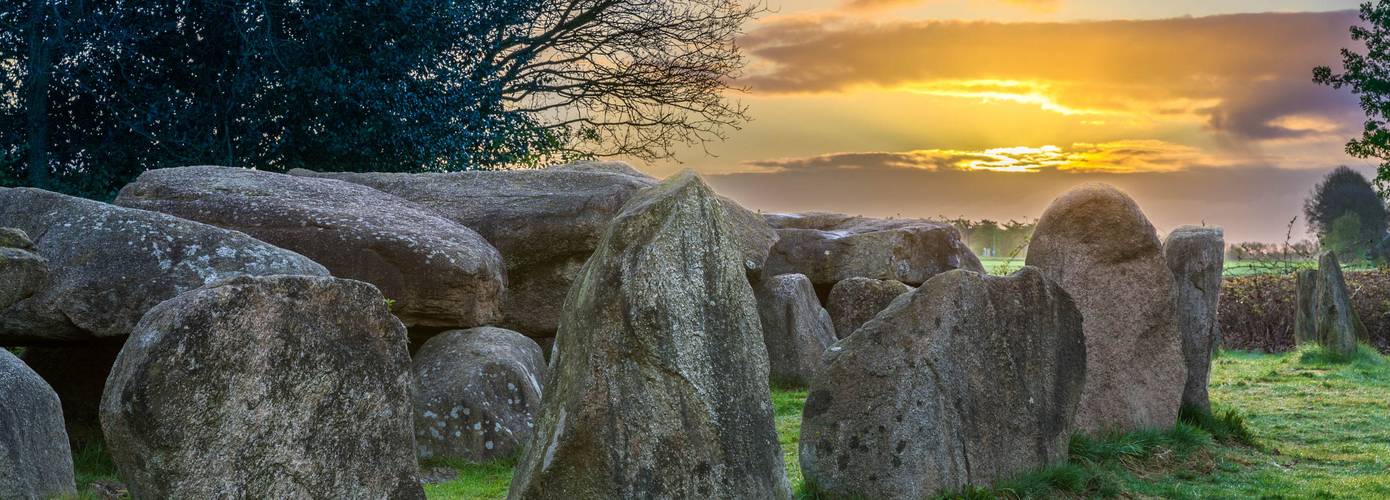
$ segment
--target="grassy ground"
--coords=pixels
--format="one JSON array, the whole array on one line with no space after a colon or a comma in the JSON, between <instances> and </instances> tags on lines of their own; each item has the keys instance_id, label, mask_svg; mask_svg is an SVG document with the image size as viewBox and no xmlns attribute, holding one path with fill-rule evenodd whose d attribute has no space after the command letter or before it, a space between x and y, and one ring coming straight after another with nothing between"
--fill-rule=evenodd
<instances>
[{"instance_id":1,"label":"grassy ground","mask_svg":"<svg viewBox=\"0 0 1390 500\"><path fill-rule=\"evenodd\" d=\"M1280 265L1250 261L1226 261L1223 275L1230 277L1266 274L1285 274L1291 269L1317 269L1317 260L1301 260L1284 265ZM1008 275L1024 266L1024 257L1012 258L995 257L980 259L988 273L999 275ZM1369 270L1376 269L1372 264L1342 264L1345 271Z\"/></svg>"},{"instance_id":2,"label":"grassy ground","mask_svg":"<svg viewBox=\"0 0 1390 500\"><path fill-rule=\"evenodd\" d=\"M1069 462L1028 474L992 488L960 492L962 498L1056 497L1187 498L1390 498L1390 362L1367 347L1353 361L1332 361L1315 349L1279 355L1224 353L1215 359L1210 393L1219 413L1236 408L1245 422L1215 419L1202 421L1189 417L1177 428L1098 437L1077 436L1072 442ZM433 463L425 467L449 467L460 472L454 480L425 487L428 498L503 498L511 478L511 462L491 464ZM801 410L807 394L803 391L777 389L773 395L778 430L789 475L800 499L818 498L802 479L797 452ZM77 457L81 498L93 498L89 484L95 480L114 480L114 472L99 453L84 453ZM1243 444L1238 430L1246 429L1253 445Z\"/></svg>"}]
</instances>

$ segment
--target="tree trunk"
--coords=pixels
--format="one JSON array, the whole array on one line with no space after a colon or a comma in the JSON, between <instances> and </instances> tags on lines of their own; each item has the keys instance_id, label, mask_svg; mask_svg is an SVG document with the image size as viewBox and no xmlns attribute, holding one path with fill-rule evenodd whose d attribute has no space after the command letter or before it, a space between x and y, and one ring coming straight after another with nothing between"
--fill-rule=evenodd
<instances>
[{"instance_id":1,"label":"tree trunk","mask_svg":"<svg viewBox=\"0 0 1390 500\"><path fill-rule=\"evenodd\" d=\"M48 3L44 0L31 0L32 4L26 37L28 51L26 80L24 84L24 94L28 139L28 156L27 185L45 189L49 187L49 144L48 89L53 69L51 62L53 41L50 36L45 8Z\"/></svg>"}]
</instances>

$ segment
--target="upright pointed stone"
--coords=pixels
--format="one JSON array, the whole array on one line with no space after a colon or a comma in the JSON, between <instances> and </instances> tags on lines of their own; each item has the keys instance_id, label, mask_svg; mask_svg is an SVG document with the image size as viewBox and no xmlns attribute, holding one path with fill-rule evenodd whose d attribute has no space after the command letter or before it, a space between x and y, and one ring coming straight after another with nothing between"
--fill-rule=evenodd
<instances>
[{"instance_id":1,"label":"upright pointed stone","mask_svg":"<svg viewBox=\"0 0 1390 500\"><path fill-rule=\"evenodd\" d=\"M5 349L0 348L0 498L15 499L66 498L75 494L74 469L59 398L52 388L23 362Z\"/></svg>"},{"instance_id":2,"label":"upright pointed stone","mask_svg":"<svg viewBox=\"0 0 1390 500\"><path fill-rule=\"evenodd\" d=\"M1352 305L1351 300L1339 262L1334 253L1326 252L1320 256L1318 274L1314 295L1314 303L1315 336L1326 349L1342 357L1349 357L1356 352L1358 341L1368 339L1368 332Z\"/></svg>"},{"instance_id":3,"label":"upright pointed stone","mask_svg":"<svg viewBox=\"0 0 1390 500\"><path fill-rule=\"evenodd\" d=\"M775 429L768 385L768 365L752 290L745 277L741 253L721 202L702 180L688 170L630 199L606 231L566 298L546 389L540 421L513 478L508 498L790 498L790 490Z\"/></svg>"},{"instance_id":4,"label":"upright pointed stone","mask_svg":"<svg viewBox=\"0 0 1390 500\"><path fill-rule=\"evenodd\" d=\"M823 369L816 375L804 409L799 459L806 481L833 498L926 499L970 485L984 486L1064 459L1085 377L1086 356L1081 314L1066 293L1034 268L1026 268L1008 277L988 276L959 269L935 276L914 292L902 295L876 317L828 350Z\"/></svg>"},{"instance_id":5,"label":"upright pointed stone","mask_svg":"<svg viewBox=\"0 0 1390 500\"><path fill-rule=\"evenodd\" d=\"M1184 226L1172 231L1165 240L1164 249L1165 258L1175 277L1178 323L1182 338L1182 349L1188 373L1181 403L1207 411L1211 410L1207 386L1208 386L1212 352L1220 343L1220 332L1217 318L1224 267L1224 232L1220 227Z\"/></svg>"},{"instance_id":6,"label":"upright pointed stone","mask_svg":"<svg viewBox=\"0 0 1390 500\"><path fill-rule=\"evenodd\" d=\"M1134 201L1124 193L1105 184L1090 184L1073 189L1055 200L1041 218L1029 246L1027 264L1039 268L1072 296L1084 318L1087 358L1086 384L1076 419L1078 428L1089 432L1120 431L1175 425L1187 376L1175 308L1174 278L1164 258L1156 231Z\"/></svg>"}]
</instances>

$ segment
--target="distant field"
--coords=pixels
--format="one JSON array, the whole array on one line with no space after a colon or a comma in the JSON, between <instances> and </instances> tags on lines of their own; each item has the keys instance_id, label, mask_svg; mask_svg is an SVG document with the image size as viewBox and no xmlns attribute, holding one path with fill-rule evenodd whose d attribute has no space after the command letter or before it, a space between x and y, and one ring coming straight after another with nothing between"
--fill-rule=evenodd
<instances>
[{"instance_id":1,"label":"distant field","mask_svg":"<svg viewBox=\"0 0 1390 500\"><path fill-rule=\"evenodd\" d=\"M1225 262L1224 276L1231 277L1267 274L1284 274L1293 269L1313 269L1317 267L1317 262L1313 260L1301 260L1283 264L1276 264L1252 261L1229 261ZM989 273L999 275L1007 275L1023 267L1025 258L1021 257L1011 259L1000 257L981 258L981 262ZM1373 270L1375 266L1367 264L1344 265L1344 270L1352 271Z\"/></svg>"}]
</instances>

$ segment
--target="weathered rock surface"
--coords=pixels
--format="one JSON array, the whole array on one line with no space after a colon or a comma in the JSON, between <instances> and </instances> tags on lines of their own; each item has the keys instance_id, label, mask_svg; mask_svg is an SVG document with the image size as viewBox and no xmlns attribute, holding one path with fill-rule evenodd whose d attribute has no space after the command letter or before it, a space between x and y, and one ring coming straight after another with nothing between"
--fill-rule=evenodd
<instances>
[{"instance_id":1,"label":"weathered rock surface","mask_svg":"<svg viewBox=\"0 0 1390 500\"><path fill-rule=\"evenodd\" d=\"M303 170L291 171L293 175L338 179L375 188L432 209L451 220L477 231L500 251L507 267L508 289L501 325L533 337L554 337L566 292L597 245L603 232L625 202L636 193L657 184L656 180L621 162L581 162L540 170L484 171L409 174L399 173L322 173ZM726 211L744 222L740 247L745 249L746 258L760 268L776 236L757 216L728 201Z\"/></svg>"},{"instance_id":2,"label":"weathered rock surface","mask_svg":"<svg viewBox=\"0 0 1390 500\"><path fill-rule=\"evenodd\" d=\"M23 231L13 228L0 228L0 311L38 292L46 283L49 273L47 261L33 252L34 248L33 243Z\"/></svg>"},{"instance_id":3,"label":"weathered rock surface","mask_svg":"<svg viewBox=\"0 0 1390 500\"><path fill-rule=\"evenodd\" d=\"M803 275L791 274L762 279L754 288L761 320L764 345L767 349L771 380L786 385L805 387L809 383L821 363L824 352L836 339L830 316L820 305L811 282Z\"/></svg>"},{"instance_id":4,"label":"weathered rock surface","mask_svg":"<svg viewBox=\"0 0 1390 500\"><path fill-rule=\"evenodd\" d=\"M1065 458L1086 375L1086 352L1081 315L1067 294L1035 268L1026 268L1006 278L958 270L936 276L914 292L898 297L887 310L828 350L825 367L816 377L805 405L800 442L800 461L806 480L833 498L928 498L969 485L984 486Z\"/></svg>"},{"instance_id":5,"label":"weathered rock surface","mask_svg":"<svg viewBox=\"0 0 1390 500\"><path fill-rule=\"evenodd\" d=\"M444 332L428 340L415 355L412 363L419 385L415 401L415 428L418 456L422 459L437 458L460 459L479 462L516 455L530 439L540 407L546 364L540 347L532 340L516 332L492 327Z\"/></svg>"},{"instance_id":6,"label":"weathered rock surface","mask_svg":"<svg viewBox=\"0 0 1390 500\"><path fill-rule=\"evenodd\" d=\"M337 277L365 281L378 287L394 304L392 310L407 326L466 327L491 323L498 318L505 284L500 254L477 233L410 202L350 183L235 168L199 166L146 171L122 190L116 204L157 211L247 233L262 240L300 253L324 265Z\"/></svg>"},{"instance_id":7,"label":"weathered rock surface","mask_svg":"<svg viewBox=\"0 0 1390 500\"><path fill-rule=\"evenodd\" d=\"M898 281L855 277L847 279L835 284L830 291L826 307L834 325L837 338L842 339L847 337L882 311L897 297L914 289Z\"/></svg>"},{"instance_id":8,"label":"weathered rock surface","mask_svg":"<svg viewBox=\"0 0 1390 500\"><path fill-rule=\"evenodd\" d=\"M110 375L101 404L102 425L113 459L134 498L422 498L412 425L413 376L409 368L404 326L388 312L383 296L375 287L359 281L307 276L238 277L181 295L154 307L132 332Z\"/></svg>"},{"instance_id":9,"label":"weathered rock surface","mask_svg":"<svg viewBox=\"0 0 1390 500\"><path fill-rule=\"evenodd\" d=\"M755 302L725 210L702 179L686 171L631 199L610 226L567 297L543 400L544 408L535 434L517 468L509 498L790 498L767 385L768 369Z\"/></svg>"},{"instance_id":10,"label":"weathered rock surface","mask_svg":"<svg viewBox=\"0 0 1390 500\"><path fill-rule=\"evenodd\" d=\"M1027 264L1038 267L1072 296L1084 318L1087 356L1086 386L1075 422L1080 429L1090 432L1171 426L1176 423L1187 376L1175 307L1174 277L1165 260L1156 232L1135 202L1122 192L1104 184L1091 184L1076 188L1053 201L1040 220L1028 249Z\"/></svg>"},{"instance_id":11,"label":"weathered rock surface","mask_svg":"<svg viewBox=\"0 0 1390 500\"><path fill-rule=\"evenodd\" d=\"M1187 378L1181 404L1210 411L1208 386L1212 355L1220 340L1218 315L1221 287L1223 278L1225 245L1223 229L1214 227L1184 226L1170 232L1164 243L1164 256L1175 277L1177 319L1182 338L1182 349L1187 368Z\"/></svg>"},{"instance_id":12,"label":"weathered rock surface","mask_svg":"<svg viewBox=\"0 0 1390 500\"><path fill-rule=\"evenodd\" d=\"M769 254L765 272L771 274L799 273L807 275L822 293L827 293L833 285L843 280L856 277L899 281L913 286L921 284L936 274L955 269L985 272L979 260L960 239L959 233L949 225L918 219L878 219L826 213L787 214L766 215L766 219L780 237Z\"/></svg>"},{"instance_id":13,"label":"weathered rock surface","mask_svg":"<svg viewBox=\"0 0 1390 500\"><path fill-rule=\"evenodd\" d=\"M41 499L75 494L74 469L58 396L45 382L19 359L5 349L0 349L0 496L6 498Z\"/></svg>"},{"instance_id":14,"label":"weathered rock surface","mask_svg":"<svg viewBox=\"0 0 1390 500\"><path fill-rule=\"evenodd\" d=\"M1296 318L1295 330L1301 341L1316 341L1330 352L1343 357L1352 356L1356 351L1358 343L1369 339L1368 331L1353 306L1339 262L1334 253L1326 252L1319 257L1319 268L1315 271L1306 271L1299 274L1298 299L1299 314Z\"/></svg>"},{"instance_id":15,"label":"weathered rock surface","mask_svg":"<svg viewBox=\"0 0 1390 500\"><path fill-rule=\"evenodd\" d=\"M0 226L18 227L34 239L34 252L48 260L50 274L46 287L0 312L0 341L13 344L127 335L148 309L180 293L232 276L290 274L328 276L327 270L302 255L279 248L240 233L153 212L131 209L35 189L22 188L0 189Z\"/></svg>"}]
</instances>

